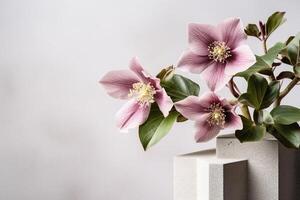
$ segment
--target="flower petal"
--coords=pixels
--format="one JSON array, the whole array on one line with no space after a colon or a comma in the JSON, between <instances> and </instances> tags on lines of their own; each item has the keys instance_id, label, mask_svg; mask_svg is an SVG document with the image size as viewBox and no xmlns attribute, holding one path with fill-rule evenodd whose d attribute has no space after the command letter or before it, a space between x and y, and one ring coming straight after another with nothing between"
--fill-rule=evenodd
<instances>
[{"instance_id":1,"label":"flower petal","mask_svg":"<svg viewBox=\"0 0 300 200\"><path fill-rule=\"evenodd\" d=\"M184 71L189 71L187 72L195 73L199 74L200 73L204 70L211 64L211 60L209 60L208 56L203 56L196 54L191 51L187 51L183 53L177 65L177 67L183 70Z\"/></svg>"},{"instance_id":2,"label":"flower petal","mask_svg":"<svg viewBox=\"0 0 300 200\"><path fill-rule=\"evenodd\" d=\"M235 104L231 103L225 98L223 100L222 98L220 105L222 105L223 109L225 109L226 112L231 112L235 110L236 106Z\"/></svg>"},{"instance_id":3,"label":"flower petal","mask_svg":"<svg viewBox=\"0 0 300 200\"><path fill-rule=\"evenodd\" d=\"M149 83L150 82L152 86L156 88L156 89L160 89L160 79L153 77L145 71L139 62L137 57L134 57L130 62L130 66L129 66L132 71L145 83Z\"/></svg>"},{"instance_id":4,"label":"flower petal","mask_svg":"<svg viewBox=\"0 0 300 200\"><path fill-rule=\"evenodd\" d=\"M229 81L231 77L225 74L225 63L215 62L204 70L201 74L201 76L207 83L207 84L211 91L217 91L223 88Z\"/></svg>"},{"instance_id":5,"label":"flower petal","mask_svg":"<svg viewBox=\"0 0 300 200\"><path fill-rule=\"evenodd\" d=\"M213 126L209 125L209 123L205 120L200 120L202 121L197 121L195 127L196 125L197 132L196 130L195 138L196 142L206 142L212 139L217 136L221 129L219 126Z\"/></svg>"},{"instance_id":6,"label":"flower petal","mask_svg":"<svg viewBox=\"0 0 300 200\"><path fill-rule=\"evenodd\" d=\"M241 20L238 18L230 18L220 23L217 27L220 32L221 32L222 37L222 41L224 42L232 49L236 48L238 45L246 40L246 35L244 32L243 26Z\"/></svg>"},{"instance_id":7,"label":"flower petal","mask_svg":"<svg viewBox=\"0 0 300 200\"><path fill-rule=\"evenodd\" d=\"M132 72L129 70L118 70L114 71L109 71L106 75L98 82L103 85L109 95L115 98L122 99L128 99L129 90L131 89L133 84L138 82L140 81L138 77Z\"/></svg>"},{"instance_id":8,"label":"flower petal","mask_svg":"<svg viewBox=\"0 0 300 200\"><path fill-rule=\"evenodd\" d=\"M195 53L199 55L206 56L208 55L208 47L211 43L215 41L219 41L221 39L218 32L217 28L211 25L192 23L188 25L188 29L189 45L191 50Z\"/></svg>"},{"instance_id":9,"label":"flower petal","mask_svg":"<svg viewBox=\"0 0 300 200\"><path fill-rule=\"evenodd\" d=\"M158 105L159 109L160 109L164 116L165 117L167 117L169 115L169 111L171 110L173 106L173 102L172 100L167 94L165 90L165 89L162 88L161 90L157 90L155 96L155 100Z\"/></svg>"},{"instance_id":10,"label":"flower petal","mask_svg":"<svg viewBox=\"0 0 300 200\"><path fill-rule=\"evenodd\" d=\"M204 100L203 102L200 97L192 96L190 96L186 98L185 99L175 103L175 107L177 111L183 115L185 117L192 120L199 120L202 116L208 112L207 110L208 106L206 105L210 105L209 103Z\"/></svg>"},{"instance_id":11,"label":"flower petal","mask_svg":"<svg viewBox=\"0 0 300 200\"><path fill-rule=\"evenodd\" d=\"M137 57L133 57L135 58L132 58L130 62L129 67L142 81L146 83L147 82L148 82L149 75L145 71L139 62L138 58Z\"/></svg>"},{"instance_id":12,"label":"flower petal","mask_svg":"<svg viewBox=\"0 0 300 200\"><path fill-rule=\"evenodd\" d=\"M241 45L232 51L232 56L228 63L226 65L225 70L225 74L230 75L234 75L239 72L243 71L247 69L251 66L256 62L256 59L252 51L248 45Z\"/></svg>"},{"instance_id":13,"label":"flower petal","mask_svg":"<svg viewBox=\"0 0 300 200\"><path fill-rule=\"evenodd\" d=\"M225 123L225 127L223 128L237 130L241 130L243 127L242 121L240 115L239 117L236 113L232 112L227 112L229 113L226 113Z\"/></svg>"},{"instance_id":14,"label":"flower petal","mask_svg":"<svg viewBox=\"0 0 300 200\"><path fill-rule=\"evenodd\" d=\"M206 92L202 94L199 98L200 103L202 107L207 108L208 108L213 104L218 104L222 105L222 101L220 99L218 95L213 92Z\"/></svg>"},{"instance_id":15,"label":"flower petal","mask_svg":"<svg viewBox=\"0 0 300 200\"><path fill-rule=\"evenodd\" d=\"M149 115L150 110L150 106L148 105L143 105L139 104L136 100L133 99L129 101L117 112L116 116L117 120L117 127L123 132L127 132L128 130L129 129L134 128L144 123L148 117Z\"/></svg>"}]
</instances>

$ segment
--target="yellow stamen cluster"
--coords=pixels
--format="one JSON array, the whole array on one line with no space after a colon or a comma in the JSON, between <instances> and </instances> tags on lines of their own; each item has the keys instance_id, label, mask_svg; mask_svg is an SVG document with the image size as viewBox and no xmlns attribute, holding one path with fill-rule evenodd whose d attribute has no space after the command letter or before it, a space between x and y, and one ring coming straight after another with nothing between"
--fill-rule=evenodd
<instances>
[{"instance_id":1,"label":"yellow stamen cluster","mask_svg":"<svg viewBox=\"0 0 300 200\"><path fill-rule=\"evenodd\" d=\"M207 121L211 127L212 126L217 125L217 126L224 127L225 123L225 119L226 117L224 108L218 103L214 103L213 105L212 103L208 109L210 115L208 120Z\"/></svg>"},{"instance_id":2,"label":"yellow stamen cluster","mask_svg":"<svg viewBox=\"0 0 300 200\"><path fill-rule=\"evenodd\" d=\"M135 97L139 103L143 105L145 104L154 103L154 96L156 93L155 88L149 83L147 84L140 82L136 83L135 82L132 86L132 90L131 88L128 95L130 97Z\"/></svg>"},{"instance_id":3,"label":"yellow stamen cluster","mask_svg":"<svg viewBox=\"0 0 300 200\"><path fill-rule=\"evenodd\" d=\"M214 42L208 46L208 50L209 54L208 56L210 59L216 61L214 62L219 62L223 63L225 62L227 58L231 57L231 53L230 49L226 44L225 42L216 41Z\"/></svg>"}]
</instances>

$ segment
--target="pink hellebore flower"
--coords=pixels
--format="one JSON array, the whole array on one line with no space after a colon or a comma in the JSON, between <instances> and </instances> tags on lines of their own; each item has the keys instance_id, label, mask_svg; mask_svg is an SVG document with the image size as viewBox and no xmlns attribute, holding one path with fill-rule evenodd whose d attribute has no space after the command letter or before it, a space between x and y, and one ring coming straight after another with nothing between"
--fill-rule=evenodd
<instances>
[{"instance_id":1,"label":"pink hellebore flower","mask_svg":"<svg viewBox=\"0 0 300 200\"><path fill-rule=\"evenodd\" d=\"M195 140L198 142L205 142L213 138L223 129L232 129L237 130L243 128L241 119L235 112L235 106L232 105L225 99L220 100L220 99L215 93L209 92L200 97L190 96L185 99L175 103L175 109L179 112L185 117L191 120L196 121L196 131Z\"/></svg>"},{"instance_id":2,"label":"pink hellebore flower","mask_svg":"<svg viewBox=\"0 0 300 200\"><path fill-rule=\"evenodd\" d=\"M188 29L189 50L184 52L177 66L183 70L193 73L201 74L202 78L206 81L211 91L216 91L224 87L231 77L237 73L245 70L255 63L255 57L248 45L245 44L246 38L240 19L236 18L232 18L224 21L216 26L201 24L197 24L193 23L189 24Z\"/></svg>"},{"instance_id":3,"label":"pink hellebore flower","mask_svg":"<svg viewBox=\"0 0 300 200\"><path fill-rule=\"evenodd\" d=\"M134 128L144 123L148 117L150 109L152 103L156 102L159 108L165 117L168 116L169 112L174 104L171 99L166 93L165 89L160 86L160 80L147 74L139 63L137 58L133 58L130 63L130 70L120 70L112 71L108 73L99 81L104 87L109 95L115 98L119 99L123 99L130 100L117 112L117 127L126 132L129 128Z\"/></svg>"}]
</instances>

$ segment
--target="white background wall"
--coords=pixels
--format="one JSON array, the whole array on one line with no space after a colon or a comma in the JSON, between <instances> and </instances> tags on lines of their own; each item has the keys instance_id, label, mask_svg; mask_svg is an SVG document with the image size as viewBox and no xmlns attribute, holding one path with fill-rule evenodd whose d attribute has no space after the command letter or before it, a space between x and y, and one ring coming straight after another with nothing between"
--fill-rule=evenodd
<instances>
[{"instance_id":1,"label":"white background wall","mask_svg":"<svg viewBox=\"0 0 300 200\"><path fill-rule=\"evenodd\" d=\"M287 35L300 31L300 0L276 1L255 0L249 1L188 0L184 1L158 0L145 1L137 0L116 1L90 0L81 1L61 0L0 0L0 154L0 200L7 200L162 200L172 200L172 159L174 155L202 149L214 146L214 141L204 144L195 144L193 138L193 122L175 126L170 134L148 152L143 152L135 130L127 134L119 133L114 125L114 114L124 102L109 98L96 81L108 70L126 68L130 57L137 55L150 72L154 74L162 67L176 62L180 54L187 46L186 26L188 22L216 23L224 18L232 16L240 16L245 23L264 19L275 10L287 10L288 21L271 40L285 40ZM288 97L288 102L300 107L299 96L299 87L294 94ZM254 51L261 48L252 38L249 42ZM192 75L192 79L201 83L198 76Z\"/></svg>"}]
</instances>

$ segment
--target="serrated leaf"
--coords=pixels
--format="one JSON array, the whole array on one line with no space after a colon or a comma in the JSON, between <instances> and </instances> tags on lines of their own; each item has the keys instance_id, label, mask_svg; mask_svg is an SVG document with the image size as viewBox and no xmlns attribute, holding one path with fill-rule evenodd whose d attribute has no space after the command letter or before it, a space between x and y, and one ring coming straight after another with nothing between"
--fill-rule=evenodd
<instances>
[{"instance_id":1,"label":"serrated leaf","mask_svg":"<svg viewBox=\"0 0 300 200\"><path fill-rule=\"evenodd\" d=\"M263 125L256 125L250 120L242 116L241 117L243 124L243 129L241 130L236 130L235 134L237 138L238 138L240 142L246 142L257 141L261 140L264 136L266 132L266 127Z\"/></svg>"},{"instance_id":2,"label":"serrated leaf","mask_svg":"<svg viewBox=\"0 0 300 200\"><path fill-rule=\"evenodd\" d=\"M243 94L239 97L239 102L254 108L257 110L261 110L268 107L275 101L279 94L280 85L278 81L271 82L269 85L267 81L264 77L254 74L249 78L248 83L248 85L247 92Z\"/></svg>"},{"instance_id":3,"label":"serrated leaf","mask_svg":"<svg viewBox=\"0 0 300 200\"><path fill-rule=\"evenodd\" d=\"M166 91L168 95L172 98L173 102L176 102L184 99L189 96L198 96L199 94L200 88L198 84L189 79L177 74L175 74L170 80L161 82L162 87L165 88Z\"/></svg>"},{"instance_id":4,"label":"serrated leaf","mask_svg":"<svg viewBox=\"0 0 300 200\"><path fill-rule=\"evenodd\" d=\"M298 149L300 145L300 128L298 124L296 123L294 123L289 125L275 124L269 127L268 128L268 132L272 134L275 137L284 145L289 148L296 148Z\"/></svg>"},{"instance_id":5,"label":"serrated leaf","mask_svg":"<svg viewBox=\"0 0 300 200\"><path fill-rule=\"evenodd\" d=\"M270 36L272 32L273 32L281 25L287 20L284 18L285 12L276 12L272 14L268 19L266 25L266 33L268 37Z\"/></svg>"},{"instance_id":6,"label":"serrated leaf","mask_svg":"<svg viewBox=\"0 0 300 200\"><path fill-rule=\"evenodd\" d=\"M276 43L273 47L268 50L267 54L266 54L262 56L256 56L256 63L246 70L242 72L236 74L235 76L242 77L248 80L251 75L257 73L267 70L272 70L272 65L274 61L277 57L280 52L285 48L285 44L284 44L280 42L278 43Z\"/></svg>"},{"instance_id":7,"label":"serrated leaf","mask_svg":"<svg viewBox=\"0 0 300 200\"><path fill-rule=\"evenodd\" d=\"M300 121L300 109L292 106L285 105L281 105L276 107L271 111L271 114L275 122L275 123L287 125Z\"/></svg>"},{"instance_id":8,"label":"serrated leaf","mask_svg":"<svg viewBox=\"0 0 300 200\"><path fill-rule=\"evenodd\" d=\"M179 113L175 111L171 111L169 115L165 118L157 106L156 104L152 105L150 113L148 118L146 122L139 127L139 137L141 142L144 149L145 150L149 149L150 147L154 145L158 142L169 132L176 120L179 115Z\"/></svg>"}]
</instances>

